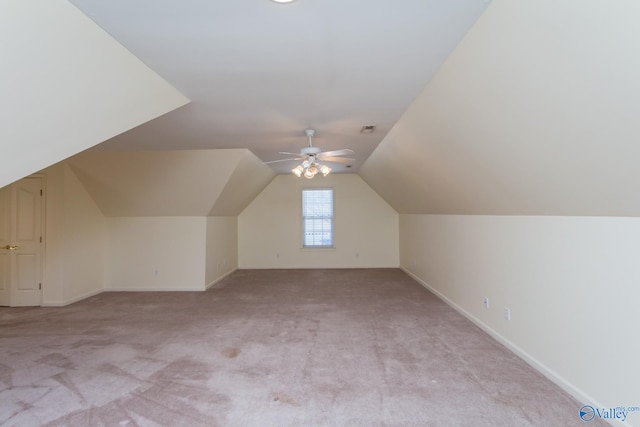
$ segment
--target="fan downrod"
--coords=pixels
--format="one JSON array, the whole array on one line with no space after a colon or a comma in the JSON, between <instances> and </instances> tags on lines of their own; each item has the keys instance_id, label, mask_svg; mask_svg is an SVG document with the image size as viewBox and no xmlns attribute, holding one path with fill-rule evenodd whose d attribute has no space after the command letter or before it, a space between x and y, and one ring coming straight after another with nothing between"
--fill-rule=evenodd
<instances>
[{"instance_id":1,"label":"fan downrod","mask_svg":"<svg viewBox=\"0 0 640 427\"><path fill-rule=\"evenodd\" d=\"M317 154L321 152L321 149L312 145L312 138L315 134L315 131L312 129L306 129L305 132L309 139L309 147L302 148L301 150L301 154L310 155L312 155Z\"/></svg>"}]
</instances>

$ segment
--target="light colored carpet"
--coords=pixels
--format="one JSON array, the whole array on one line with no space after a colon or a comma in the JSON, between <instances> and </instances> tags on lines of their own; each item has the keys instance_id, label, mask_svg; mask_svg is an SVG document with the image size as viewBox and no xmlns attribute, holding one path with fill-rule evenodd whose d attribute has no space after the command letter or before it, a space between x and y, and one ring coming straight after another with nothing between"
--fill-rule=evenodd
<instances>
[{"instance_id":1,"label":"light colored carpet","mask_svg":"<svg viewBox=\"0 0 640 427\"><path fill-rule=\"evenodd\" d=\"M214 288L202 293L104 293L64 308L0 308L0 424L8 426L469 426L582 426L578 413L581 405L398 269L366 270L238 270Z\"/></svg>"}]
</instances>

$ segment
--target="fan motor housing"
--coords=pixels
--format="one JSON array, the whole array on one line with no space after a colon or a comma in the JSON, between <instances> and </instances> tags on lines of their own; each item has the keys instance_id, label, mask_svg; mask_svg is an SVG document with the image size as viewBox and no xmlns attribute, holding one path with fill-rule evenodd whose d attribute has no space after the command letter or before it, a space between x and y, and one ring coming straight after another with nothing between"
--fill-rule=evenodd
<instances>
[{"instance_id":1,"label":"fan motor housing","mask_svg":"<svg viewBox=\"0 0 640 427\"><path fill-rule=\"evenodd\" d=\"M317 147L306 147L301 149L301 154L310 155L316 154L321 152L321 149Z\"/></svg>"}]
</instances>

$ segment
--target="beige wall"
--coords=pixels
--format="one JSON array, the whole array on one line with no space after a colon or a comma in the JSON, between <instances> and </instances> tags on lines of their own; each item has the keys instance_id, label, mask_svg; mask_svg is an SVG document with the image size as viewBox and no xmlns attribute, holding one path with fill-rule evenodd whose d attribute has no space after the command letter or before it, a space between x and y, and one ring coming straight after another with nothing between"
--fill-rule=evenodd
<instances>
[{"instance_id":1,"label":"beige wall","mask_svg":"<svg viewBox=\"0 0 640 427\"><path fill-rule=\"evenodd\" d=\"M237 268L237 216L215 217L193 216L125 217L105 217L72 168L64 161L43 171L46 181L45 265L43 292L43 306L66 305L105 290L122 290L139 291L204 290Z\"/></svg>"},{"instance_id":2,"label":"beige wall","mask_svg":"<svg viewBox=\"0 0 640 427\"><path fill-rule=\"evenodd\" d=\"M43 293L43 306L66 305L106 290L120 290L139 291L202 290L218 281L237 268L237 217L125 217L105 218L68 165L60 163L44 171L47 183L45 242L45 267Z\"/></svg>"},{"instance_id":3,"label":"beige wall","mask_svg":"<svg viewBox=\"0 0 640 427\"><path fill-rule=\"evenodd\" d=\"M43 298L43 306L56 306L69 304L102 291L104 280L104 262L105 220L102 214L70 168L64 164L60 163L44 171L46 179L46 211Z\"/></svg>"},{"instance_id":4,"label":"beige wall","mask_svg":"<svg viewBox=\"0 0 640 427\"><path fill-rule=\"evenodd\" d=\"M640 198L630 196L638 193L640 146L640 127L637 123L640 116L640 57L635 40L640 40L640 2L633 0L544 0L526 1L492 0L486 11L471 29L358 172L397 212L404 214L539 215L596 216L640 216Z\"/></svg>"},{"instance_id":5,"label":"beige wall","mask_svg":"<svg viewBox=\"0 0 640 427\"><path fill-rule=\"evenodd\" d=\"M60 161L76 153L185 104L189 101L66 0L3 0L0 16L0 40L11 40L11 43L0 43L0 55L3 64L0 68L0 111L3 115L0 130L0 149L3 159L12 159L0 168L0 187Z\"/></svg>"},{"instance_id":6,"label":"beige wall","mask_svg":"<svg viewBox=\"0 0 640 427\"><path fill-rule=\"evenodd\" d=\"M237 217L114 217L107 219L106 272L107 270L106 290L151 291L202 291L237 269Z\"/></svg>"},{"instance_id":7,"label":"beige wall","mask_svg":"<svg viewBox=\"0 0 640 427\"><path fill-rule=\"evenodd\" d=\"M238 262L237 233L237 217L233 216L226 217L208 217L206 223L206 274L205 283L208 288L229 274L237 269Z\"/></svg>"},{"instance_id":8,"label":"beige wall","mask_svg":"<svg viewBox=\"0 0 640 427\"><path fill-rule=\"evenodd\" d=\"M267 187L238 217L239 268L316 268L399 267L398 238L398 214L356 174L336 174L309 180L289 175L278 175ZM301 192L303 188L315 188L332 187L334 191L334 239L335 249L302 249L301 224Z\"/></svg>"},{"instance_id":9,"label":"beige wall","mask_svg":"<svg viewBox=\"0 0 640 427\"><path fill-rule=\"evenodd\" d=\"M274 175L273 171L246 149L206 150L149 150L123 151L89 150L66 160L106 217L119 217L236 216L270 182Z\"/></svg>"},{"instance_id":10,"label":"beige wall","mask_svg":"<svg viewBox=\"0 0 640 427\"><path fill-rule=\"evenodd\" d=\"M401 266L453 305L584 403L603 406L636 405L640 400L640 368L640 341L638 337L640 299L640 218L633 218L400 215ZM511 308L511 321L505 320L502 313L505 307ZM491 298L489 310L483 307L484 296Z\"/></svg>"},{"instance_id":11,"label":"beige wall","mask_svg":"<svg viewBox=\"0 0 640 427\"><path fill-rule=\"evenodd\" d=\"M106 262L106 290L117 290L144 291L146 290L183 291L205 290L206 217L115 217L106 219L107 227Z\"/></svg>"}]
</instances>

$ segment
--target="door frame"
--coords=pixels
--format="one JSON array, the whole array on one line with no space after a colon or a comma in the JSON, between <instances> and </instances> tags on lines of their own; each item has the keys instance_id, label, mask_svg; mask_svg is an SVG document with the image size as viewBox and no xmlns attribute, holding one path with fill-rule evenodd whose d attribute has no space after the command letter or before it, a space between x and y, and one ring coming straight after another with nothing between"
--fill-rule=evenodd
<instances>
[{"instance_id":1,"label":"door frame","mask_svg":"<svg viewBox=\"0 0 640 427\"><path fill-rule=\"evenodd\" d=\"M46 259L46 248L47 234L46 230L47 206L47 178L46 174L42 172L38 172L30 175L24 178L36 178L40 179L41 185L41 203L40 222L42 243L41 241L40 263L39 267L40 271L40 306L43 306L45 285Z\"/></svg>"}]
</instances>

